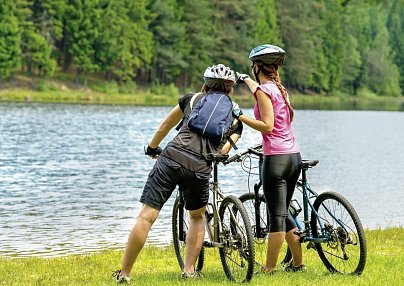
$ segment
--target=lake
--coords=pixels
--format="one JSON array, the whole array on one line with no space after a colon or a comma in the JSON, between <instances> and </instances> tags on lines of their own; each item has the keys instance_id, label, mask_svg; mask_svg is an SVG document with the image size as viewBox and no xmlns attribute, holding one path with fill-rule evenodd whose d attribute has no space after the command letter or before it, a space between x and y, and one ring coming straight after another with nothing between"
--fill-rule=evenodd
<instances>
[{"instance_id":1,"label":"lake","mask_svg":"<svg viewBox=\"0 0 404 286\"><path fill-rule=\"evenodd\" d=\"M154 161L145 155L143 149L153 134L155 129L169 111L170 107L152 107L11 103L0 103L0 256L10 257L39 256L45 257L87 253L108 248L123 248L140 206L139 200L145 181ZM404 112L296 110L294 129L304 159L320 159L320 164L309 171L310 184L319 193L330 190L343 194L352 204L358 213L365 228L370 229L404 225L403 197L404 153ZM247 173L243 172L239 163L219 167L222 193L240 195L246 191L257 177L252 175L249 182ZM162 211L149 236L147 244L166 245L171 242L171 210L173 202L172 197ZM260 134L245 126L242 138L237 145L241 151L260 142ZM164 146L174 134L173 130L160 146ZM252 115L252 109L245 109L244 114Z\"/></svg>"}]
</instances>

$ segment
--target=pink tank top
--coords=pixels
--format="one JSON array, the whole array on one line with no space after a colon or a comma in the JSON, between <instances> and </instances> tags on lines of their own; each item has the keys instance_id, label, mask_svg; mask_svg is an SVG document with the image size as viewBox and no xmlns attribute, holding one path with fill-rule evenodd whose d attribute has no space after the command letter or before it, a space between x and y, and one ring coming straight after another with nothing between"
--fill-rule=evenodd
<instances>
[{"instance_id":1,"label":"pink tank top","mask_svg":"<svg viewBox=\"0 0 404 286\"><path fill-rule=\"evenodd\" d=\"M297 153L299 152L299 148L295 140L291 123L289 109L278 88L275 83L269 82L259 86L257 89L261 90L270 97L273 106L274 114L274 127L271 133L261 133L263 140L262 142L264 155L288 154ZM259 108L256 100L254 108L254 115L257 120L261 119ZM254 94L255 98L256 94Z\"/></svg>"}]
</instances>

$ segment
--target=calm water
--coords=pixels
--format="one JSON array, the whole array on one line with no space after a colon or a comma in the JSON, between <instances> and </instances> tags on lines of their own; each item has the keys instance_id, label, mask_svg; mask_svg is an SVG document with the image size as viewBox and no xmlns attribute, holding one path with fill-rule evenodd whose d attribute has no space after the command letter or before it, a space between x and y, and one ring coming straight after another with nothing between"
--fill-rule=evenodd
<instances>
[{"instance_id":1,"label":"calm water","mask_svg":"<svg viewBox=\"0 0 404 286\"><path fill-rule=\"evenodd\" d=\"M21 104L4 104L0 105L0 256L55 256L90 252L106 248L123 248L140 206L138 202L146 177L154 162L143 154L143 146L147 144L158 124L170 109L165 107L135 107ZM297 110L294 130L305 159L320 159L320 164L309 172L310 184L319 192L329 190L341 192L353 204L366 228L386 227L404 224L404 205L402 180L404 171L404 112L314 111L305 111ZM239 163L220 168L220 182L224 194L243 194L248 188L247 174L242 172ZM162 245L171 243L171 207L174 200L170 199L151 232L148 243ZM241 150L260 141L260 135L246 127L238 146ZM244 110L248 114L252 115L252 110Z\"/></svg>"}]
</instances>

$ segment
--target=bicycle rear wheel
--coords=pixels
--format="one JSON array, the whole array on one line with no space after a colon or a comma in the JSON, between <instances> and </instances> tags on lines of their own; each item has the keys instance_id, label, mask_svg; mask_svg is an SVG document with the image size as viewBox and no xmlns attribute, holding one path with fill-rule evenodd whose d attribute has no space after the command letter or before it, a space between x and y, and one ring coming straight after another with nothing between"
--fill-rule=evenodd
<instances>
[{"instance_id":1,"label":"bicycle rear wheel","mask_svg":"<svg viewBox=\"0 0 404 286\"><path fill-rule=\"evenodd\" d=\"M251 280L254 270L254 242L248 215L241 201L236 196L227 196L222 202L219 209L219 217L221 225L221 230L220 239L224 246L225 247L219 248L220 256L223 268L226 275L231 281L238 282L247 282Z\"/></svg>"},{"instance_id":2,"label":"bicycle rear wheel","mask_svg":"<svg viewBox=\"0 0 404 286\"><path fill-rule=\"evenodd\" d=\"M314 203L314 208L318 214L318 218L312 211L311 220L312 233L314 237L322 237L327 238L327 242L323 243L316 243L316 249L323 263L331 273L336 272L346 274L360 275L363 271L366 263L366 240L363 228L359 218L355 210L349 202L340 194L333 192L324 192L317 197ZM324 225L321 230L318 220Z\"/></svg>"},{"instance_id":3,"label":"bicycle rear wheel","mask_svg":"<svg viewBox=\"0 0 404 286\"><path fill-rule=\"evenodd\" d=\"M189 226L189 215L187 210L185 210L183 203L178 195L174 203L172 217L172 223L173 243L175 251L176 256L181 270L183 270L185 261L186 253L186 237L188 232ZM203 267L204 261L204 247L202 246L199 256L196 263L195 270L201 271Z\"/></svg>"},{"instance_id":4,"label":"bicycle rear wheel","mask_svg":"<svg viewBox=\"0 0 404 286\"><path fill-rule=\"evenodd\" d=\"M254 193L249 192L244 194L239 197L240 200L243 204L246 210L250 220L252 232L254 237L254 242L255 258L256 266L259 268L265 265L267 249L267 241L269 230L269 220L266 201L264 195L260 193L256 203L259 211L259 224L257 224L255 209L255 202ZM280 256L278 256L282 258L280 263L283 264L288 263L292 258L291 252L286 243L284 243L280 252Z\"/></svg>"}]
</instances>

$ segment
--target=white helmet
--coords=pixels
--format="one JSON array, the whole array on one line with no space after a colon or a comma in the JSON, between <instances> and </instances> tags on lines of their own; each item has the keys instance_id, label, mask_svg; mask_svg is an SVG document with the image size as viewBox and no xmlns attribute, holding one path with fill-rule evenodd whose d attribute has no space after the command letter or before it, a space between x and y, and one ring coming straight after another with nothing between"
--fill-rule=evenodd
<instances>
[{"instance_id":1,"label":"white helmet","mask_svg":"<svg viewBox=\"0 0 404 286\"><path fill-rule=\"evenodd\" d=\"M280 66L284 63L286 52L281 48L273 45L265 44L264 45L260 45L251 50L249 57L249 58L252 62L257 61L261 61L265 64L275 64L279 66Z\"/></svg>"},{"instance_id":2,"label":"white helmet","mask_svg":"<svg viewBox=\"0 0 404 286\"><path fill-rule=\"evenodd\" d=\"M232 86L235 82L235 75L234 71L222 64L218 64L207 68L204 73L204 79L206 84L211 87L218 83L225 83L226 85L231 84Z\"/></svg>"}]
</instances>

